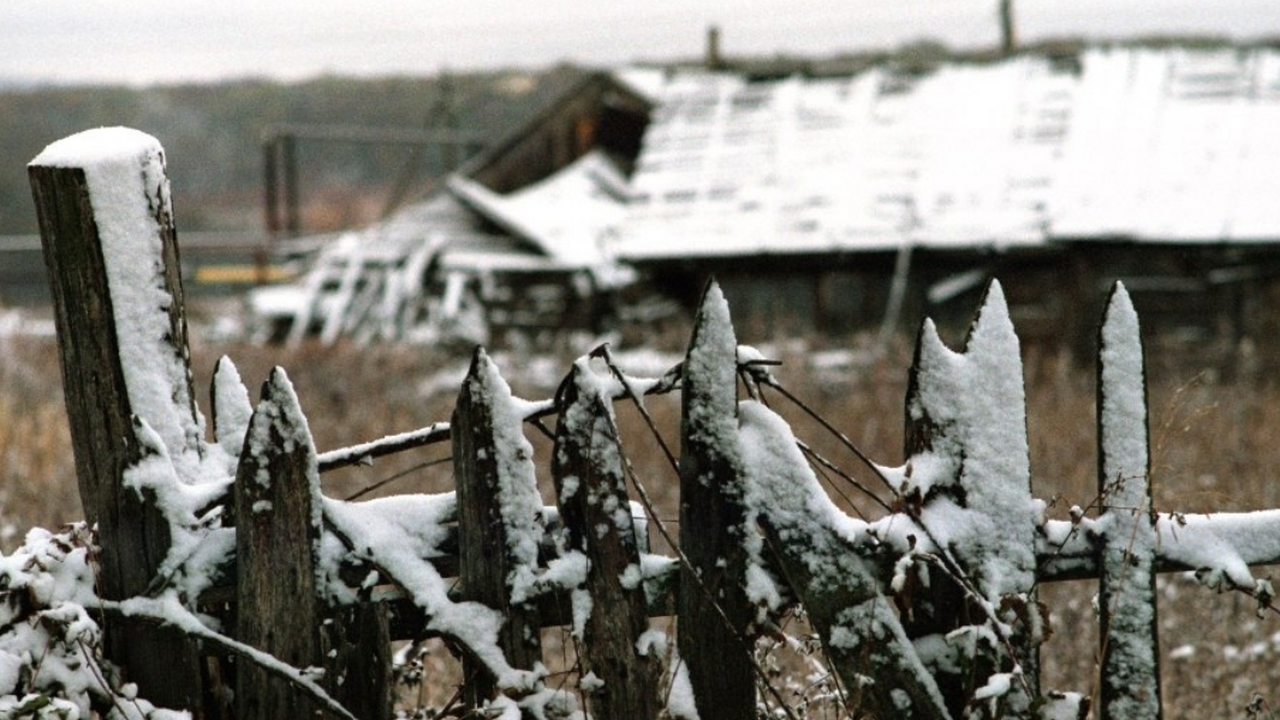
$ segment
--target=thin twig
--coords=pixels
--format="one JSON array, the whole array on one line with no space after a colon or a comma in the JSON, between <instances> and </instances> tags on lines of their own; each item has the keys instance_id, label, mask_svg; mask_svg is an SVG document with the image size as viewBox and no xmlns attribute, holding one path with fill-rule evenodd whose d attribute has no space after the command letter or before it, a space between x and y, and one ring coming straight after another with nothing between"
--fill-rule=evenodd
<instances>
[{"instance_id":1,"label":"thin twig","mask_svg":"<svg viewBox=\"0 0 1280 720\"><path fill-rule=\"evenodd\" d=\"M317 684L301 675L301 671L271 654L225 636L206 626L193 614L176 601L135 599L125 602L102 600L100 606L103 611L123 617L148 621L210 644L236 655L266 672L285 681L302 692L308 695L326 710L347 720L358 720L355 716ZM162 605L164 609L153 611L152 607Z\"/></svg>"},{"instance_id":2,"label":"thin twig","mask_svg":"<svg viewBox=\"0 0 1280 720\"><path fill-rule=\"evenodd\" d=\"M343 501L348 502L354 501L391 483L415 472L448 462L452 461L452 456L445 457L427 461L393 474L345 498Z\"/></svg>"},{"instance_id":3,"label":"thin twig","mask_svg":"<svg viewBox=\"0 0 1280 720\"><path fill-rule=\"evenodd\" d=\"M647 513L653 518L654 522L663 538L676 554L679 562L688 570L688 576L692 578L711 606L742 647L753 670L769 692L782 706L791 720L799 720L769 681L767 675L755 660L751 651L754 644L740 633L705 582L658 517L651 498L624 452L623 456L627 472ZM607 343L592 352L603 358L606 364L621 383L626 397L630 398L658 439L674 469L678 472L678 463L659 435L649 413L631 386L629 380L614 363ZM622 439L615 436L615 440L620 444Z\"/></svg>"},{"instance_id":4,"label":"thin twig","mask_svg":"<svg viewBox=\"0 0 1280 720\"><path fill-rule=\"evenodd\" d=\"M446 441L451 438L451 428L449 422L438 422L429 426L349 447L325 452L318 455L319 472L323 473L343 467L370 462L376 458ZM680 387L677 378L680 365L676 365L645 390L645 395L668 393ZM549 399L529 403L522 420L536 424L538 420L556 413L554 400Z\"/></svg>"},{"instance_id":5,"label":"thin twig","mask_svg":"<svg viewBox=\"0 0 1280 720\"><path fill-rule=\"evenodd\" d=\"M884 474L880 467L874 462L843 433L796 396L791 393L772 376L768 376L765 380L766 384L776 390L829 432L871 470L875 475L895 497L900 494Z\"/></svg>"}]
</instances>

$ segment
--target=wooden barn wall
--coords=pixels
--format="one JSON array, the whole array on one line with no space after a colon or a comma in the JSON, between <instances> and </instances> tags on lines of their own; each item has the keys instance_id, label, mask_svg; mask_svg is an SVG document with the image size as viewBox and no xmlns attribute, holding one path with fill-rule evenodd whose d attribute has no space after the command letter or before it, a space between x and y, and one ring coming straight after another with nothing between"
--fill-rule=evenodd
<instances>
[{"instance_id":1,"label":"wooden barn wall","mask_svg":"<svg viewBox=\"0 0 1280 720\"><path fill-rule=\"evenodd\" d=\"M648 124L649 104L604 76L596 75L589 78L513 136L486 153L467 171L468 175L497 193L508 193L544 178L597 147L609 152L626 164L638 154L643 133Z\"/></svg>"},{"instance_id":2,"label":"wooden barn wall","mask_svg":"<svg viewBox=\"0 0 1280 720\"><path fill-rule=\"evenodd\" d=\"M1246 336L1258 341L1280 336L1280 246L1242 248L1090 242L1029 251L992 253L917 251L913 257L906 295L897 323L899 329L912 333L924 317L932 317L947 340L959 344L985 281L941 302L930 302L927 291L936 284L975 271L1000 280L1023 343L1061 345L1086 356L1093 351L1095 327L1108 289L1116 280L1124 281L1142 318L1145 334L1172 342L1215 344L1224 353ZM884 317L895 260L893 252L818 256L726 258L656 264L646 268L657 286L691 308L703 284L713 273L721 284L746 343L784 334L839 334L878 329Z\"/></svg>"}]
</instances>

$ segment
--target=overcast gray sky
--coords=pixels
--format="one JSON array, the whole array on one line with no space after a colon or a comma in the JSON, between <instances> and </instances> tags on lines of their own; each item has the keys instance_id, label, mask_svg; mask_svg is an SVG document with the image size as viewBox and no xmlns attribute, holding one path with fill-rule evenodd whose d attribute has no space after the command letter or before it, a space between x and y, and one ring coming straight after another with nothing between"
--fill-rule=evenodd
<instances>
[{"instance_id":1,"label":"overcast gray sky","mask_svg":"<svg viewBox=\"0 0 1280 720\"><path fill-rule=\"evenodd\" d=\"M643 0L639 2L586 0L229 0L191 2L143 0L0 0L0 78L37 81L142 83L221 79L248 76L294 79L325 73L354 74L433 73L444 67L459 70L513 66L539 67L561 60L606 65L636 60L694 56L700 53L707 24L720 24L726 54L809 53L892 46L928 36L958 47L988 45L996 41L995 0ZM1100 38L1152 33L1211 33L1243 38L1280 34L1280 0L1015 0L1020 34L1026 38L1078 34Z\"/></svg>"}]
</instances>

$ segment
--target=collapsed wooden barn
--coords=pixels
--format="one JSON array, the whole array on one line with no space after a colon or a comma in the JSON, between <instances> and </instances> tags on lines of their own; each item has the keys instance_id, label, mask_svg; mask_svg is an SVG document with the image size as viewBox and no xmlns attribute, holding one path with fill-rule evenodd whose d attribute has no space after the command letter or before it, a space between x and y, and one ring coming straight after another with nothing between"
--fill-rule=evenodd
<instances>
[{"instance_id":1,"label":"collapsed wooden barn","mask_svg":"<svg viewBox=\"0 0 1280 720\"><path fill-rule=\"evenodd\" d=\"M1265 48L1095 47L923 65L887 61L854 71L797 73L781 77L728 69L633 70L591 76L507 141L497 145L450 180L444 192L359 236L365 250L398 225L406 230L396 267L414 267L406 258L428 253L426 281L416 280L417 306L453 311L468 290L489 327L605 327L630 273L690 306L709 275L719 278L748 339L786 333L908 329L927 314L944 326L962 327L986 279L1000 277L1023 338L1088 348L1096 300L1114 280L1126 281L1149 329L1159 334L1227 347L1244 337L1275 335L1280 276L1280 135L1280 52ZM341 322L321 293L312 293L313 322L295 323L293 332L405 337L407 330L372 331L354 316ZM507 267L462 261L498 249ZM320 283L321 287L342 288L336 269ZM345 309L378 305L346 299Z\"/></svg>"},{"instance_id":2,"label":"collapsed wooden barn","mask_svg":"<svg viewBox=\"0 0 1280 720\"><path fill-rule=\"evenodd\" d=\"M626 194L627 175L635 161L651 107L649 98L607 73L589 74L516 131L473 158L429 196L368 227L321 240L302 277L292 284L261 288L250 299L262 335L296 340L315 333L328 343L343 335L364 341L376 339L499 341L514 328L527 333L548 329L600 330L617 309L616 294L634 275L603 252L604 237L618 226Z\"/></svg>"}]
</instances>

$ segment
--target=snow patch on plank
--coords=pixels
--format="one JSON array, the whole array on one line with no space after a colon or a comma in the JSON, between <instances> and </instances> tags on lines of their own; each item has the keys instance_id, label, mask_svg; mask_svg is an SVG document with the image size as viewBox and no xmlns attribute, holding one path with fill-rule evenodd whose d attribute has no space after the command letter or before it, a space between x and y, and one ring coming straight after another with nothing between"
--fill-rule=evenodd
<instances>
[{"instance_id":1,"label":"snow patch on plank","mask_svg":"<svg viewBox=\"0 0 1280 720\"><path fill-rule=\"evenodd\" d=\"M1105 543L1101 555L1100 597L1106 642L1102 668L1104 712L1110 716L1139 719L1160 717L1160 689L1157 650L1154 569L1157 536L1153 524L1150 488L1146 389L1138 317L1123 284L1116 283L1100 329L1099 368L1100 399L1099 418L1100 479Z\"/></svg>"},{"instance_id":2,"label":"snow patch on plank","mask_svg":"<svg viewBox=\"0 0 1280 720\"><path fill-rule=\"evenodd\" d=\"M454 639L470 650L481 663L493 673L502 688L517 690L533 690L539 679L538 672L518 670L508 664L497 641L504 619L501 613L478 602L455 602L448 597L450 584L430 562L445 536L443 521L456 513L456 497L451 493L437 496L406 496L374 500L358 504L324 500L325 513L338 529L352 541L358 555L374 562L396 583L406 590L426 615L428 629ZM326 566L334 566L334 554L330 547L324 555ZM331 581L325 585L333 592L335 583Z\"/></svg>"},{"instance_id":3,"label":"snow patch on plank","mask_svg":"<svg viewBox=\"0 0 1280 720\"><path fill-rule=\"evenodd\" d=\"M944 345L931 322L927 322L921 335L917 373L918 391L907 409L912 420L928 419L935 427L930 451L912 458L909 463L913 470L910 482L924 492L936 488L953 488L964 496L963 508L957 503L928 502L921 514L924 525L945 545L949 545L974 574L980 590L993 603L1004 595L1026 592L1034 585L1034 529L1038 510L1030 495L1029 449L1026 435L1025 398L1019 345L999 283L992 283L963 353L954 352Z\"/></svg>"},{"instance_id":4,"label":"snow patch on plank","mask_svg":"<svg viewBox=\"0 0 1280 720\"><path fill-rule=\"evenodd\" d=\"M866 523L846 515L829 500L801 452L787 422L768 408L754 401L740 404L740 427L737 446L743 465L742 478L747 527L754 527L764 517L784 542L804 543L806 547L800 558L819 587L835 588L856 578L865 577L868 585L873 584L862 562L849 548L868 540ZM781 594L775 589L760 588L753 599L759 602ZM751 563L761 568L749 577L753 583L761 581L761 573L769 577L762 563ZM763 548L758 548L752 557L760 557ZM758 546L763 541L756 539L747 541Z\"/></svg>"},{"instance_id":5,"label":"snow patch on plank","mask_svg":"<svg viewBox=\"0 0 1280 720\"><path fill-rule=\"evenodd\" d=\"M475 373L467 380L475 402L487 405L491 416L498 485L497 496L508 545L507 558L511 565L506 581L515 596L523 596L536 576L538 549L543 533L541 499L538 491L532 446L523 433L523 424L529 404L513 397L510 387L483 349L478 349L476 355Z\"/></svg>"},{"instance_id":6,"label":"snow patch on plank","mask_svg":"<svg viewBox=\"0 0 1280 720\"><path fill-rule=\"evenodd\" d=\"M183 482L196 482L202 475L200 467L204 423L191 398L187 361L174 345L169 314L176 300L165 288L161 218L173 217L163 148L154 137L132 129L116 127L85 131L51 144L30 163L34 166L82 169L85 178L100 240L111 297L121 365L133 412L146 420L164 442Z\"/></svg>"}]
</instances>

